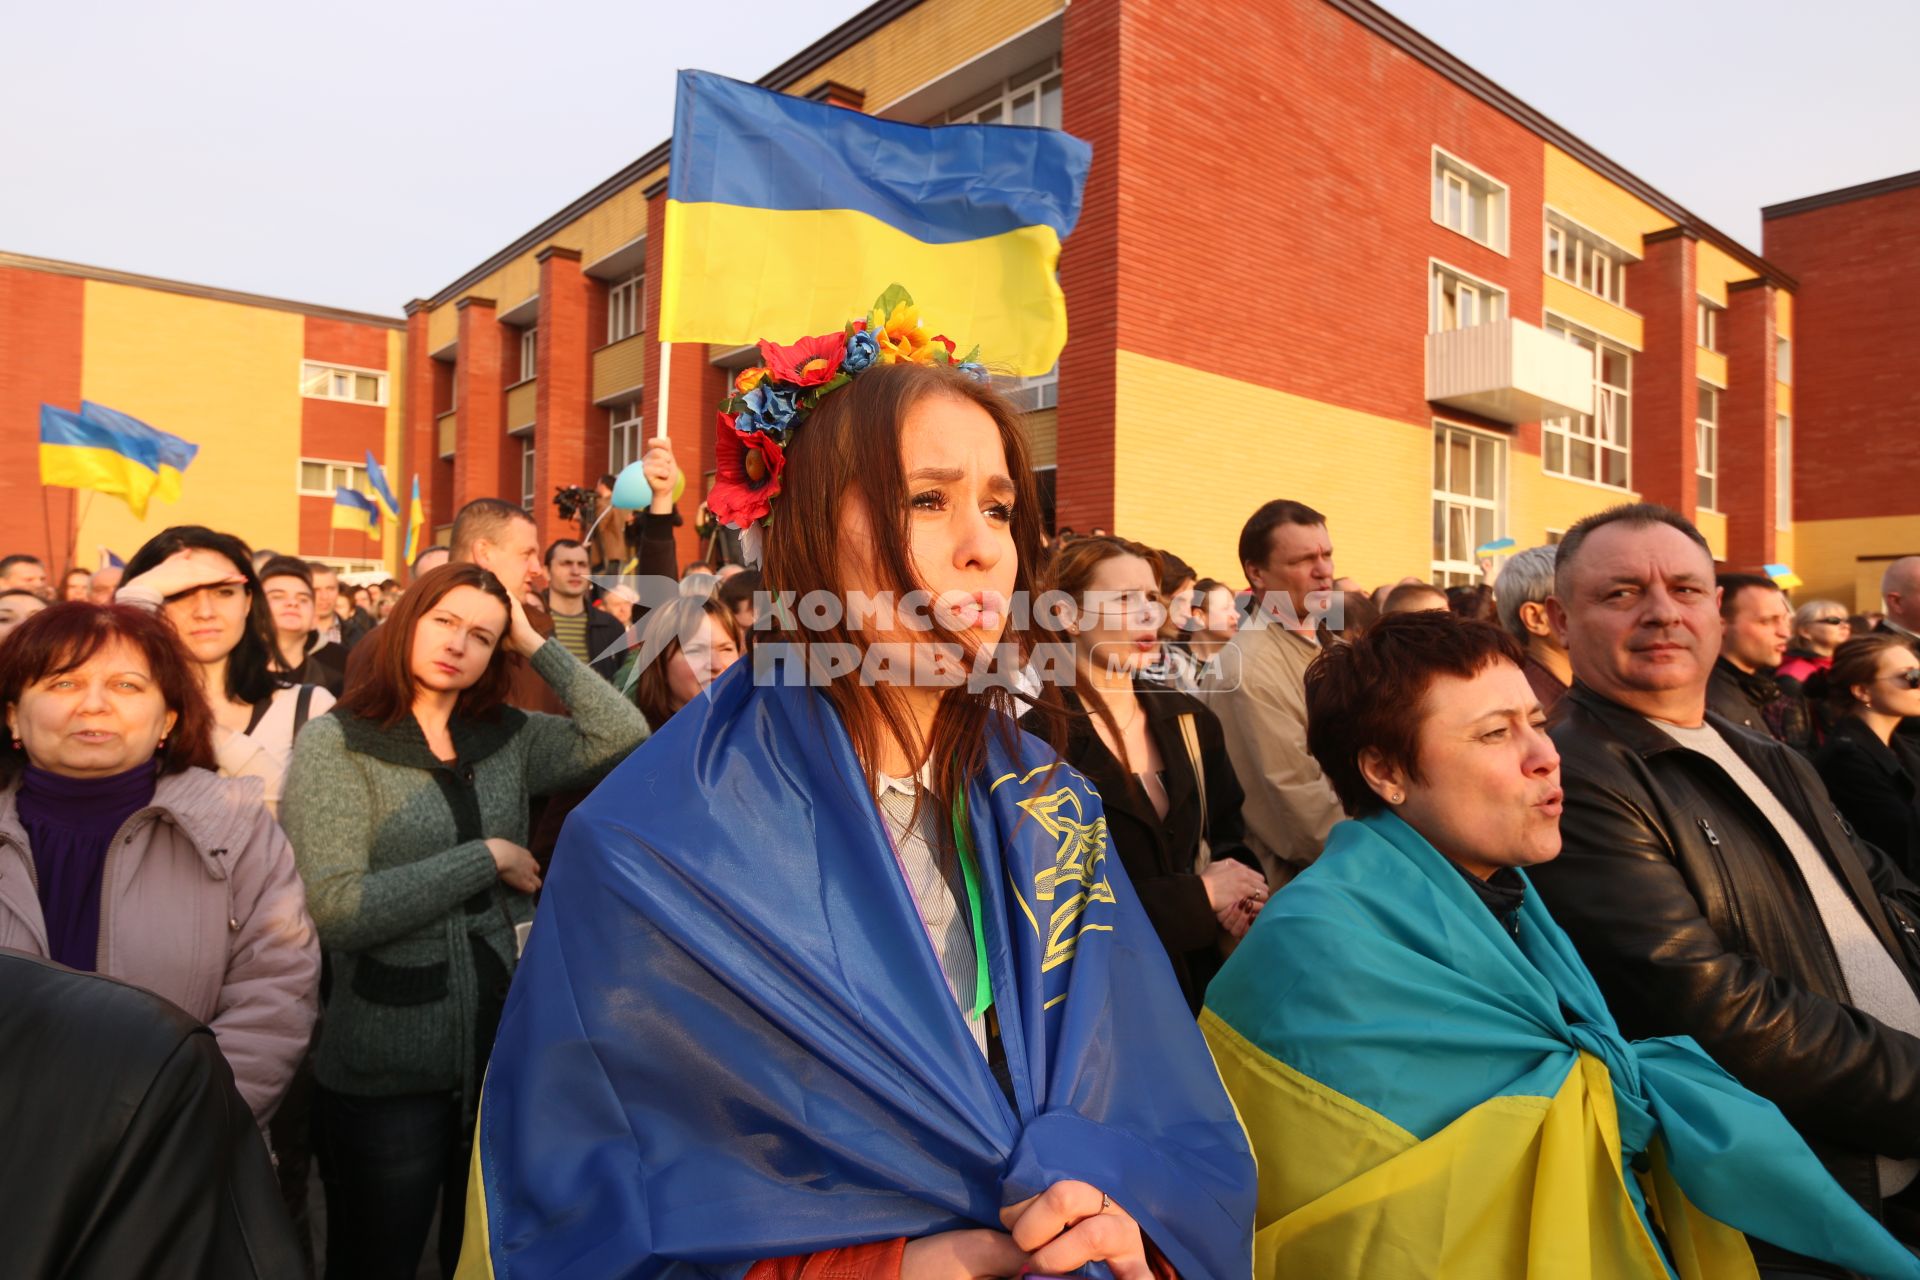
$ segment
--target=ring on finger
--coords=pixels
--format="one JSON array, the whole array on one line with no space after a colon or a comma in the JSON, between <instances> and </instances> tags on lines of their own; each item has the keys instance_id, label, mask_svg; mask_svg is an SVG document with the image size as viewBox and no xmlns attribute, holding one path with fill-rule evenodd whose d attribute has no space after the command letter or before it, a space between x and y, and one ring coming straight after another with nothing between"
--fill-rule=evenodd
<instances>
[{"instance_id":1,"label":"ring on finger","mask_svg":"<svg viewBox=\"0 0 1920 1280\"><path fill-rule=\"evenodd\" d=\"M1107 1193L1102 1192L1102 1202L1100 1212L1104 1214L1110 1210L1112 1206L1112 1201Z\"/></svg>"}]
</instances>

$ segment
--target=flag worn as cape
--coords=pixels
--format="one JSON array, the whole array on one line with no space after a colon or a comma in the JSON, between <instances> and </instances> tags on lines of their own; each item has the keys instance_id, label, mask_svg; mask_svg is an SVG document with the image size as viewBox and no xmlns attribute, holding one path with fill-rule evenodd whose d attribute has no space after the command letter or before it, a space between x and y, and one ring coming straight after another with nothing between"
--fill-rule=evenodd
<instances>
[{"instance_id":1,"label":"flag worn as cape","mask_svg":"<svg viewBox=\"0 0 1920 1280\"><path fill-rule=\"evenodd\" d=\"M1321 859L1278 893L1209 989L1202 1025L1261 1162L1255 1275L1588 1280L1754 1277L1754 1262L1740 1232L1877 1277L1920 1277L1920 1263L1840 1188L1776 1108L1724 1073L1690 1037L1625 1041L1583 963L1529 885L1511 936L1445 858L1394 814L1336 825ZM1651 1218L1665 1231L1674 1271L1670 1272L1645 1224Z\"/></svg>"},{"instance_id":2,"label":"flag worn as cape","mask_svg":"<svg viewBox=\"0 0 1920 1280\"><path fill-rule=\"evenodd\" d=\"M482 1096L460 1277L740 1276L754 1260L978 1226L999 1227L999 1210L1066 1178L1099 1186L1135 1219L1186 1280L1235 1280L1248 1274L1255 1173L1244 1133L1107 836L1097 792L1023 733L1013 755L992 735L989 768L968 793L992 995L1014 1094L1011 1106L957 1009L838 714L815 688L758 685L743 661L633 754L568 819L500 1028Z\"/></svg>"}]
</instances>

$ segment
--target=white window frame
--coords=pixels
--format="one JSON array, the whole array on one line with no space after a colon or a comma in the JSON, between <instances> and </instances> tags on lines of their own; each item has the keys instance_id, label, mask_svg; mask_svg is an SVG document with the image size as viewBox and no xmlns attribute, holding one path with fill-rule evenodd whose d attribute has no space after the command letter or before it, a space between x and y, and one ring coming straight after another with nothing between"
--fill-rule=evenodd
<instances>
[{"instance_id":1,"label":"white window frame","mask_svg":"<svg viewBox=\"0 0 1920 1280\"><path fill-rule=\"evenodd\" d=\"M1775 343L1776 372L1775 381L1783 384L1792 385L1792 340L1784 336L1776 335Z\"/></svg>"},{"instance_id":2,"label":"white window frame","mask_svg":"<svg viewBox=\"0 0 1920 1280\"><path fill-rule=\"evenodd\" d=\"M1504 255L1508 252L1509 191L1508 186L1435 144L1432 148L1431 181L1431 217L1434 222ZM1474 235L1472 215L1469 210L1475 201L1485 201L1486 236ZM1459 192L1463 226L1457 224L1449 218L1450 196Z\"/></svg>"},{"instance_id":3,"label":"white window frame","mask_svg":"<svg viewBox=\"0 0 1920 1280\"><path fill-rule=\"evenodd\" d=\"M530 515L534 514L537 497L535 490L536 478L536 461L535 440L533 432L527 432L518 437L521 448L520 462L522 493L522 506Z\"/></svg>"},{"instance_id":4,"label":"white window frame","mask_svg":"<svg viewBox=\"0 0 1920 1280\"><path fill-rule=\"evenodd\" d=\"M365 465L344 460L309 457L300 457L296 467L296 490L299 495L333 498L337 489L342 486L371 496L371 488ZM327 478L324 487L311 488L306 485L305 471L308 466L321 466L327 468Z\"/></svg>"},{"instance_id":5,"label":"white window frame","mask_svg":"<svg viewBox=\"0 0 1920 1280\"><path fill-rule=\"evenodd\" d=\"M1588 415L1566 415L1542 419L1541 461L1543 474L1594 485L1619 492L1631 491L1633 479L1632 420L1632 366L1636 353L1623 344L1550 313L1544 318L1543 331L1592 353L1596 413ZM1583 474L1572 469L1575 443L1591 445L1593 462L1592 474ZM1618 384L1606 381L1603 348L1617 355L1623 363L1624 378ZM1617 484L1605 478L1609 454L1622 455L1624 480ZM1559 466L1554 466L1553 455L1556 445L1560 456Z\"/></svg>"},{"instance_id":6,"label":"white window frame","mask_svg":"<svg viewBox=\"0 0 1920 1280\"><path fill-rule=\"evenodd\" d=\"M1719 343L1719 325L1720 315L1724 308L1703 295L1698 295L1696 301L1696 344L1699 348L1721 354Z\"/></svg>"},{"instance_id":7,"label":"white window frame","mask_svg":"<svg viewBox=\"0 0 1920 1280\"><path fill-rule=\"evenodd\" d=\"M525 382L537 376L538 342L538 332L537 325L525 327L519 331L519 340L520 376L517 382Z\"/></svg>"},{"instance_id":8,"label":"white window frame","mask_svg":"<svg viewBox=\"0 0 1920 1280\"><path fill-rule=\"evenodd\" d=\"M1697 509L1719 513L1718 461L1720 389L1700 380L1696 385L1696 479L1700 484L1696 504ZM1701 393L1707 396L1708 415L1702 415L1699 411Z\"/></svg>"},{"instance_id":9,"label":"white window frame","mask_svg":"<svg viewBox=\"0 0 1920 1280\"><path fill-rule=\"evenodd\" d=\"M644 332L645 316L645 270L637 270L609 285L606 341L609 345Z\"/></svg>"},{"instance_id":10,"label":"white window frame","mask_svg":"<svg viewBox=\"0 0 1920 1280\"><path fill-rule=\"evenodd\" d=\"M1451 531L1451 509L1456 506L1466 507L1469 511L1486 510L1492 513L1492 534L1485 542L1506 536L1511 450L1509 437L1436 417L1432 422L1437 446L1443 437L1464 436L1472 440L1471 451L1486 447L1497 450L1494 477L1497 492L1492 498L1455 493L1442 476L1435 474L1431 477L1430 504L1433 514L1445 521L1444 530ZM1431 577L1437 586L1470 585L1483 580L1477 561L1446 559L1436 553L1430 561ZM1449 447L1435 447L1435 462L1446 458L1450 471L1452 452ZM1462 550L1470 557L1474 547L1484 543L1478 541ZM1473 537L1470 516L1467 536Z\"/></svg>"},{"instance_id":11,"label":"white window frame","mask_svg":"<svg viewBox=\"0 0 1920 1280\"><path fill-rule=\"evenodd\" d=\"M1508 291L1440 259L1429 258L1429 333L1448 332L1490 323L1497 323L1507 318L1509 301ZM1444 287L1450 280L1456 287L1456 296L1463 297L1469 294L1476 299L1475 308L1480 313L1472 325L1442 326Z\"/></svg>"},{"instance_id":12,"label":"white window frame","mask_svg":"<svg viewBox=\"0 0 1920 1280\"><path fill-rule=\"evenodd\" d=\"M1625 308L1625 268L1635 257L1622 247L1550 206L1544 209L1543 272L1613 305ZM1592 265L1591 277L1583 278L1583 268Z\"/></svg>"},{"instance_id":13,"label":"white window frame","mask_svg":"<svg viewBox=\"0 0 1920 1280\"><path fill-rule=\"evenodd\" d=\"M935 117L930 124L974 123L1031 125L1057 129L1062 128L1060 114L1063 102L1062 63L1057 53L1043 62L1021 70L1000 84ZM1028 113L1031 118L1019 118ZM1027 100L1031 98L1030 113Z\"/></svg>"},{"instance_id":14,"label":"white window frame","mask_svg":"<svg viewBox=\"0 0 1920 1280\"><path fill-rule=\"evenodd\" d=\"M387 370L340 364L332 362L303 360L300 365L300 387L302 397L373 407L385 407L388 402L388 375ZM333 380L342 376L353 378L360 376L373 376L377 381L377 398L371 401L361 399L351 394L343 395L332 394ZM318 392L307 389L309 382L319 376L327 376L327 390Z\"/></svg>"},{"instance_id":15,"label":"white window frame","mask_svg":"<svg viewBox=\"0 0 1920 1280\"><path fill-rule=\"evenodd\" d=\"M645 447L644 424L640 401L637 399L609 408L609 453L607 470L617 476L625 467L640 459Z\"/></svg>"},{"instance_id":16,"label":"white window frame","mask_svg":"<svg viewBox=\"0 0 1920 1280\"><path fill-rule=\"evenodd\" d=\"M1776 413L1776 508L1775 527L1779 530L1787 530L1793 527L1793 435L1790 415Z\"/></svg>"}]
</instances>

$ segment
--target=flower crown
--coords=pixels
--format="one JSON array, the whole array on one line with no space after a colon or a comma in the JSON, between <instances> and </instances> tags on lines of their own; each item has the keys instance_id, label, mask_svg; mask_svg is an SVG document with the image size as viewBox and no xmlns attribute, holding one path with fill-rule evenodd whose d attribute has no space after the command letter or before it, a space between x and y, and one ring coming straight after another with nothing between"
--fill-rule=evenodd
<instances>
[{"instance_id":1,"label":"flower crown","mask_svg":"<svg viewBox=\"0 0 1920 1280\"><path fill-rule=\"evenodd\" d=\"M913 363L953 367L984 383L990 374L977 360L979 347L956 359L956 343L941 335L928 336L921 326L918 309L904 286L893 284L879 297L866 317L849 322L843 331L804 339L785 347L762 340L757 344L763 364L740 371L719 411L715 483L707 498L708 510L721 522L744 532L767 517L780 490L785 448L822 399L877 364Z\"/></svg>"}]
</instances>

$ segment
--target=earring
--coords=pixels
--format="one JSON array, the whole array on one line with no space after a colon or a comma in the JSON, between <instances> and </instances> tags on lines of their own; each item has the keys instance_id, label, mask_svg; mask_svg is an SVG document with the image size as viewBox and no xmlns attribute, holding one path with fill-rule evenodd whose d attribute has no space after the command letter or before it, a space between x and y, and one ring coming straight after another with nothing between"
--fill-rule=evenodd
<instances>
[{"instance_id":1,"label":"earring","mask_svg":"<svg viewBox=\"0 0 1920 1280\"><path fill-rule=\"evenodd\" d=\"M163 736L157 741L156 748L156 752L164 752L167 745L167 738Z\"/></svg>"},{"instance_id":2,"label":"earring","mask_svg":"<svg viewBox=\"0 0 1920 1280\"><path fill-rule=\"evenodd\" d=\"M1388 803L1396 805L1402 803L1404 797L1401 792L1395 790L1388 798Z\"/></svg>"}]
</instances>

